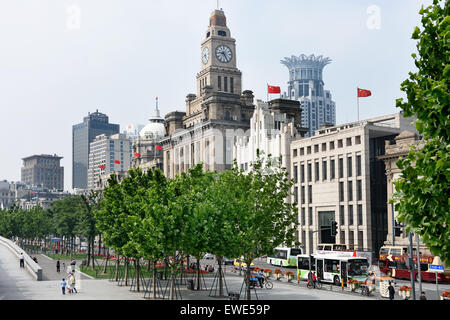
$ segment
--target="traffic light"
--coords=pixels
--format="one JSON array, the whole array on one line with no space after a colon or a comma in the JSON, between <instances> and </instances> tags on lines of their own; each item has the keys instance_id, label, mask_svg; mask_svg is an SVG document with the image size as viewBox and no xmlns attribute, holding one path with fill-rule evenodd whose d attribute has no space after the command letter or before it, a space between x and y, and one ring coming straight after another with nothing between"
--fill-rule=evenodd
<instances>
[{"instance_id":1,"label":"traffic light","mask_svg":"<svg viewBox=\"0 0 450 320\"><path fill-rule=\"evenodd\" d=\"M336 236L337 235L338 227L338 223L336 221L332 221L331 228L331 234L332 236Z\"/></svg>"},{"instance_id":2,"label":"traffic light","mask_svg":"<svg viewBox=\"0 0 450 320\"><path fill-rule=\"evenodd\" d=\"M395 235L396 237L400 237L403 232L402 228L403 226L399 223L396 221L395 222Z\"/></svg>"}]
</instances>

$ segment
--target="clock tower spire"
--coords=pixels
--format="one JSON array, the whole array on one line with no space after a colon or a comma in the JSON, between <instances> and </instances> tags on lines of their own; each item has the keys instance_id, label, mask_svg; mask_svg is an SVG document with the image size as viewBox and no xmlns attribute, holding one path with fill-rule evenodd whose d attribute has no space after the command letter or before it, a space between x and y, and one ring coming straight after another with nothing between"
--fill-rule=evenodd
<instances>
[{"instance_id":1,"label":"clock tower spire","mask_svg":"<svg viewBox=\"0 0 450 320\"><path fill-rule=\"evenodd\" d=\"M214 92L218 92L241 95L241 79L242 75L241 71L237 69L236 48L236 40L231 37L231 32L227 25L227 20L224 11L218 9L213 11L210 17L209 26L206 33L206 37L201 45L201 70L197 77L197 84L198 88L197 92L199 97L205 94L204 87L209 87Z\"/></svg>"}]
</instances>

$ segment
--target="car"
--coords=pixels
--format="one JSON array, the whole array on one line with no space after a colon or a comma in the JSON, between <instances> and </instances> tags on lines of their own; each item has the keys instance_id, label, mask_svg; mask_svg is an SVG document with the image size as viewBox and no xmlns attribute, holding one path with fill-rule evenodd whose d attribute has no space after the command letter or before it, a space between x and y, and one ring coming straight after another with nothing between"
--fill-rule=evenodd
<instances>
[{"instance_id":1,"label":"car","mask_svg":"<svg viewBox=\"0 0 450 320\"><path fill-rule=\"evenodd\" d=\"M234 263L234 259L231 259L224 257L222 259L223 264L226 265L233 265Z\"/></svg>"},{"instance_id":2,"label":"car","mask_svg":"<svg viewBox=\"0 0 450 320\"><path fill-rule=\"evenodd\" d=\"M241 260L243 259L234 259L233 265L236 267L240 267L245 268L247 267L246 263ZM251 266L254 266L254 263L251 263Z\"/></svg>"},{"instance_id":3,"label":"car","mask_svg":"<svg viewBox=\"0 0 450 320\"><path fill-rule=\"evenodd\" d=\"M212 254L208 253L204 255L203 258L203 259L207 260L211 260L215 258L216 257Z\"/></svg>"}]
</instances>

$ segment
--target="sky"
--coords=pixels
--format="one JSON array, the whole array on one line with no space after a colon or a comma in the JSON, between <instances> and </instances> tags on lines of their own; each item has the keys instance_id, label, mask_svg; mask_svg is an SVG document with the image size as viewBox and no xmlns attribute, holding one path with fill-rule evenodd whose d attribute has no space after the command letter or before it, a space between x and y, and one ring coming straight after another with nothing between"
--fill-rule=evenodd
<instances>
[{"instance_id":1,"label":"sky","mask_svg":"<svg viewBox=\"0 0 450 320\"><path fill-rule=\"evenodd\" d=\"M196 93L196 76L201 66L201 43L205 37L210 15L218 7L215 0L0 0L0 176L0 180L20 181L22 158L37 154L56 154L63 157L65 189L70 191L72 183L72 126L81 122L88 113L98 111L109 115L110 122L120 124L122 132L128 125L147 124L157 96L162 116L173 111L185 111L186 94ZM400 90L401 84L415 68L411 53L416 52L416 42L410 38L415 26L421 26L419 11L422 5L430 5L432 0L257 0L220 0L219 5L227 15L227 24L237 45L237 64L243 75L243 90L253 90L256 99L266 100L266 83L280 87L287 91L288 69L279 62L284 58L303 54L329 57L333 62L324 69L325 90L330 90L336 105L336 121L340 124L357 120L356 87L372 90L372 97L360 99L360 120L399 112L394 101L406 95Z\"/></svg>"}]
</instances>

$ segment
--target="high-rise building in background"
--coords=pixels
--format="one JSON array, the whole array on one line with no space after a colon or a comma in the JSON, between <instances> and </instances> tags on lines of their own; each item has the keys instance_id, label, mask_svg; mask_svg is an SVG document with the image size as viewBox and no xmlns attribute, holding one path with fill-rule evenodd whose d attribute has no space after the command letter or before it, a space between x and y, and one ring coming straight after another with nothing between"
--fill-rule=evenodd
<instances>
[{"instance_id":1,"label":"high-rise building in background","mask_svg":"<svg viewBox=\"0 0 450 320\"><path fill-rule=\"evenodd\" d=\"M310 128L307 136L313 136L315 131L325 126L329 126L336 125L336 106L332 98L330 91L324 89L323 72L324 67L332 62L330 58L301 55L299 57L293 56L290 58L286 58L280 62L289 69L289 74L288 91L286 95L287 98L300 101L302 110L302 127Z\"/></svg>"},{"instance_id":2,"label":"high-rise building in background","mask_svg":"<svg viewBox=\"0 0 450 320\"><path fill-rule=\"evenodd\" d=\"M23 166L21 170L21 181L26 184L40 186L49 189L64 190L64 168L60 164L60 160L63 158L56 155L34 155L29 157L23 158Z\"/></svg>"},{"instance_id":3,"label":"high-rise building in background","mask_svg":"<svg viewBox=\"0 0 450 320\"><path fill-rule=\"evenodd\" d=\"M98 109L96 112L85 117L82 123L73 126L72 172L72 188L77 189L87 189L88 185L88 169L89 163L90 143L92 143L97 136L104 134L108 136L120 133L120 124L113 124L109 123L109 118L104 114L98 112Z\"/></svg>"},{"instance_id":4,"label":"high-rise building in background","mask_svg":"<svg viewBox=\"0 0 450 320\"><path fill-rule=\"evenodd\" d=\"M127 172L131 166L132 154L132 139L124 134L116 134L109 136L103 134L96 137L94 141L90 145L88 176L88 190L96 189L99 178L104 175L108 176L114 172Z\"/></svg>"}]
</instances>

